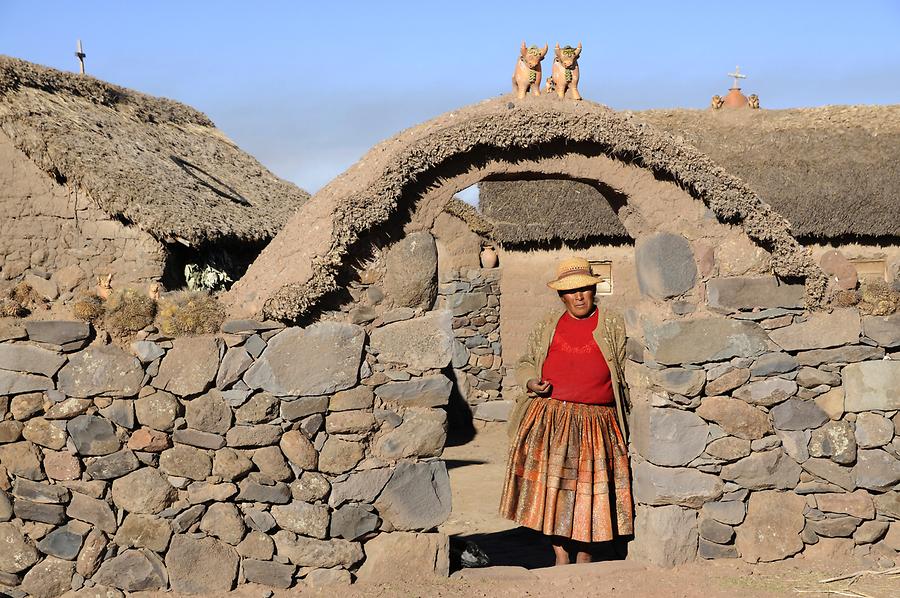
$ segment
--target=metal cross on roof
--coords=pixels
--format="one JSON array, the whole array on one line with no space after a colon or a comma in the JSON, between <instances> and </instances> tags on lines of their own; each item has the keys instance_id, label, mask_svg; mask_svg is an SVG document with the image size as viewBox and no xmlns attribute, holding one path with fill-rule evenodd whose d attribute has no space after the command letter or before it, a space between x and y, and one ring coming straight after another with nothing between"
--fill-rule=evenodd
<instances>
[{"instance_id":1,"label":"metal cross on roof","mask_svg":"<svg viewBox=\"0 0 900 598\"><path fill-rule=\"evenodd\" d=\"M733 87L735 89L739 89L739 79L744 79L748 77L740 72L739 67L737 65L734 72L727 75L734 78Z\"/></svg>"}]
</instances>

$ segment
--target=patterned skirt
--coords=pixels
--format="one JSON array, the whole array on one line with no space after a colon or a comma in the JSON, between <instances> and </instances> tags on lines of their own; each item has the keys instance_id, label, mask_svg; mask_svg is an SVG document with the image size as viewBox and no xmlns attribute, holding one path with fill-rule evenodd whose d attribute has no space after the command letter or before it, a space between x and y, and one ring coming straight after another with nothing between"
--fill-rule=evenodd
<instances>
[{"instance_id":1,"label":"patterned skirt","mask_svg":"<svg viewBox=\"0 0 900 598\"><path fill-rule=\"evenodd\" d=\"M528 408L510 448L507 475L501 500L500 515L548 535L560 536L581 542L599 542L612 540L615 536L633 534L633 510L628 459L624 439L617 423L614 407L574 403L536 397Z\"/></svg>"}]
</instances>

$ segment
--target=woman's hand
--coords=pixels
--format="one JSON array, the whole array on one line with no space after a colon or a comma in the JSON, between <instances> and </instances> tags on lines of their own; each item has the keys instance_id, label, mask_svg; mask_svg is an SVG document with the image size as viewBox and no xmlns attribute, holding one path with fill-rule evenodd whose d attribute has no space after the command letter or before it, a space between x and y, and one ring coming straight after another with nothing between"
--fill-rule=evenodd
<instances>
[{"instance_id":1,"label":"woman's hand","mask_svg":"<svg viewBox=\"0 0 900 598\"><path fill-rule=\"evenodd\" d=\"M552 384L548 381L541 379L532 378L527 381L526 388L537 395L542 397L550 395L552 388Z\"/></svg>"}]
</instances>

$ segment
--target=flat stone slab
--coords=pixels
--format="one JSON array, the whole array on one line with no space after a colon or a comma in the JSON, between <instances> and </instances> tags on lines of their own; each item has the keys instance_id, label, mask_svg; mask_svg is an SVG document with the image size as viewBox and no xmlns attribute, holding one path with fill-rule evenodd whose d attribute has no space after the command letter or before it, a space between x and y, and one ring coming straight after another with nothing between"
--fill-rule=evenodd
<instances>
[{"instance_id":1,"label":"flat stone slab","mask_svg":"<svg viewBox=\"0 0 900 598\"><path fill-rule=\"evenodd\" d=\"M634 410L632 421L631 438L639 454L652 463L664 466L681 466L687 464L702 453L706 445L709 434L709 428L705 421L693 413L676 409L668 409L649 407L641 407Z\"/></svg>"},{"instance_id":2,"label":"flat stone slab","mask_svg":"<svg viewBox=\"0 0 900 598\"><path fill-rule=\"evenodd\" d=\"M450 379L440 374L426 376L403 382L393 382L378 386L374 394L386 403L395 403L410 407L440 407L448 404L452 386Z\"/></svg>"},{"instance_id":3,"label":"flat stone slab","mask_svg":"<svg viewBox=\"0 0 900 598\"><path fill-rule=\"evenodd\" d=\"M809 315L807 320L774 330L769 333L771 339L783 349L787 351L801 351L824 348L835 347L842 345L858 343L861 331L861 323L859 313L856 309L839 309L829 313L813 313Z\"/></svg>"},{"instance_id":4,"label":"flat stone slab","mask_svg":"<svg viewBox=\"0 0 900 598\"><path fill-rule=\"evenodd\" d=\"M9 371L0 369L0 396L20 394L37 391L52 390L54 387L53 381L48 377Z\"/></svg>"},{"instance_id":5,"label":"flat stone slab","mask_svg":"<svg viewBox=\"0 0 900 598\"><path fill-rule=\"evenodd\" d=\"M365 544L366 559L356 575L360 581L372 583L387 582L400 578L416 579L430 576L447 577L449 573L449 539L446 534L394 532L380 534Z\"/></svg>"},{"instance_id":6,"label":"flat stone slab","mask_svg":"<svg viewBox=\"0 0 900 598\"><path fill-rule=\"evenodd\" d=\"M770 490L751 493L746 519L736 530L737 535L735 543L744 560L752 563L762 561L766 562L780 560L800 552L805 545L799 536L806 522L803 513L807 500L802 496L793 493Z\"/></svg>"},{"instance_id":7,"label":"flat stone slab","mask_svg":"<svg viewBox=\"0 0 900 598\"><path fill-rule=\"evenodd\" d=\"M845 410L851 412L859 412L873 410L880 410L884 411L900 409L900 361L884 360L860 362L848 365L842 371L842 378L845 392L844 405Z\"/></svg>"},{"instance_id":8,"label":"flat stone slab","mask_svg":"<svg viewBox=\"0 0 900 598\"><path fill-rule=\"evenodd\" d=\"M697 508L710 501L718 499L723 494L723 482L715 475L707 474L692 468L679 468L659 467L647 462L641 462L633 467L633 489L636 502L654 506L675 505Z\"/></svg>"},{"instance_id":9,"label":"flat stone slab","mask_svg":"<svg viewBox=\"0 0 900 598\"><path fill-rule=\"evenodd\" d=\"M883 347L892 348L900 346L900 312L889 316L866 316L862 318L863 330L864 335L876 342L879 345Z\"/></svg>"},{"instance_id":10,"label":"flat stone slab","mask_svg":"<svg viewBox=\"0 0 900 598\"><path fill-rule=\"evenodd\" d=\"M219 350L217 340L213 337L207 336L180 338L173 341L173 345L161 362L158 374L153 382L154 387L168 391L179 396L187 396L199 394L206 390L212 383L219 366Z\"/></svg>"},{"instance_id":11,"label":"flat stone slab","mask_svg":"<svg viewBox=\"0 0 900 598\"><path fill-rule=\"evenodd\" d=\"M87 339L90 335L90 325L84 322L76 321L29 321L24 324L30 340L60 346Z\"/></svg>"},{"instance_id":12,"label":"flat stone slab","mask_svg":"<svg viewBox=\"0 0 900 598\"><path fill-rule=\"evenodd\" d=\"M752 357L766 351L768 346L768 338L764 330L755 323L722 318L707 318L680 322L669 322L647 333L648 347L657 362L668 365L674 365L684 363L702 363L712 361L720 361L734 357Z\"/></svg>"},{"instance_id":13,"label":"flat stone slab","mask_svg":"<svg viewBox=\"0 0 900 598\"><path fill-rule=\"evenodd\" d=\"M21 344L0 344L0 369L40 375L51 377L62 367L66 360L64 356L52 351L33 346Z\"/></svg>"},{"instance_id":14,"label":"flat stone slab","mask_svg":"<svg viewBox=\"0 0 900 598\"><path fill-rule=\"evenodd\" d=\"M205 538L199 539L180 534L174 536L166 556L166 565L173 591L194 594L215 594L229 591L233 588L237 577L240 558L234 548L214 538Z\"/></svg>"},{"instance_id":15,"label":"flat stone slab","mask_svg":"<svg viewBox=\"0 0 900 598\"><path fill-rule=\"evenodd\" d=\"M451 315L449 311L443 310L429 313L421 317L386 325L376 329L370 334L370 346L378 356L380 362L402 364L417 370L438 369L448 366L453 355L453 335L451 327Z\"/></svg>"},{"instance_id":16,"label":"flat stone slab","mask_svg":"<svg viewBox=\"0 0 900 598\"><path fill-rule=\"evenodd\" d=\"M789 284L779 281L774 275L764 277L741 277L715 278L707 281L707 300L710 307L722 310L747 310L755 308L800 308L804 306L805 289L803 284Z\"/></svg>"},{"instance_id":17,"label":"flat stone slab","mask_svg":"<svg viewBox=\"0 0 900 598\"><path fill-rule=\"evenodd\" d=\"M639 238L635 247L635 267L641 293L658 299L664 299L680 295L693 288L696 281L697 269L693 252L687 239L678 234L659 232Z\"/></svg>"},{"instance_id":18,"label":"flat stone slab","mask_svg":"<svg viewBox=\"0 0 900 598\"><path fill-rule=\"evenodd\" d=\"M69 397L87 398L100 395L115 397L125 397L137 395L144 379L144 371L138 359L113 345L90 347L71 356L67 364L59 371L58 389Z\"/></svg>"},{"instance_id":19,"label":"flat stone slab","mask_svg":"<svg viewBox=\"0 0 900 598\"><path fill-rule=\"evenodd\" d=\"M305 328L289 328L277 334L269 340L267 348L244 376L244 380L251 388L264 390L278 396L306 396L327 395L357 384L366 330L357 325L331 322L320 322Z\"/></svg>"},{"instance_id":20,"label":"flat stone slab","mask_svg":"<svg viewBox=\"0 0 900 598\"><path fill-rule=\"evenodd\" d=\"M418 463L403 461L397 465L391 478L375 502L379 514L397 530L426 530L437 526L444 522L450 514L451 502L450 485L445 463L441 461Z\"/></svg>"}]
</instances>

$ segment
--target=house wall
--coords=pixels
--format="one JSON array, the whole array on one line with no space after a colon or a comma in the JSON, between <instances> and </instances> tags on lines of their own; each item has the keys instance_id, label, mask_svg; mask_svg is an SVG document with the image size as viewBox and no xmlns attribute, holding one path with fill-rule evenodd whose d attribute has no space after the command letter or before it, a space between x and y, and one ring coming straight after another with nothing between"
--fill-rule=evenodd
<instances>
[{"instance_id":1,"label":"house wall","mask_svg":"<svg viewBox=\"0 0 900 598\"><path fill-rule=\"evenodd\" d=\"M852 261L859 259L881 259L885 261L886 276L889 282L900 282L900 244L896 243L873 244L861 243L844 243L840 244L834 243L827 244L817 243L809 243L804 246L810 249L814 259L818 264L824 254L833 250L837 250L846 258Z\"/></svg>"},{"instance_id":2,"label":"house wall","mask_svg":"<svg viewBox=\"0 0 900 598\"><path fill-rule=\"evenodd\" d=\"M0 134L0 268L0 287L9 286L23 275L37 276L34 286L54 300L57 293L65 297L74 291L93 289L96 285L96 277L113 274L113 285L145 284L162 276L165 259L162 245L145 232L111 219L86 196L56 183L13 145L5 135Z\"/></svg>"}]
</instances>

